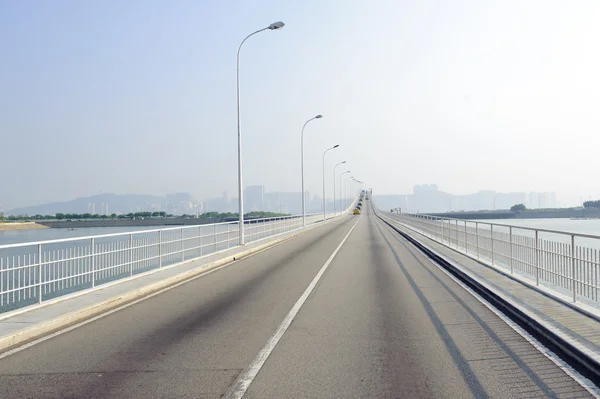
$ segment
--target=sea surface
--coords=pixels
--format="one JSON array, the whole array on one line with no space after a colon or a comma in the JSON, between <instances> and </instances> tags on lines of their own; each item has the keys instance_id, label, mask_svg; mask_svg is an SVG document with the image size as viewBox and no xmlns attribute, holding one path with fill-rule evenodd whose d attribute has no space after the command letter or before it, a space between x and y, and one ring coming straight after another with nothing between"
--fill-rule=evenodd
<instances>
[{"instance_id":1,"label":"sea surface","mask_svg":"<svg viewBox=\"0 0 600 399\"><path fill-rule=\"evenodd\" d=\"M501 219L497 220L481 220L481 222L507 225L540 229L562 231L572 233L600 236L600 219L526 219Z\"/></svg>"},{"instance_id":2,"label":"sea surface","mask_svg":"<svg viewBox=\"0 0 600 399\"><path fill-rule=\"evenodd\" d=\"M5 231L0 231L0 245L12 244L16 243L42 241L78 237L131 232L165 228L167 226L145 226L141 227L105 227L77 228L73 230L56 228L23 230ZM563 231L565 232L600 236L600 219L577 220L565 219L505 219L493 220L480 220L480 224L489 223L539 229Z\"/></svg>"},{"instance_id":3,"label":"sea surface","mask_svg":"<svg viewBox=\"0 0 600 399\"><path fill-rule=\"evenodd\" d=\"M535 237L535 230L520 229L519 227L530 229L548 230L560 232L564 232L566 234L555 234L542 231L538 233L539 239L546 240L567 244L571 244L571 233L589 236L597 236L599 238L575 236L575 244L578 246L600 250L600 219L551 219L518 219L478 220L479 228L487 231L486 223L508 226L513 226L513 235L517 235L529 237ZM493 231L498 232L509 233L509 227L495 226ZM469 222L468 225L474 228L474 222Z\"/></svg>"},{"instance_id":4,"label":"sea surface","mask_svg":"<svg viewBox=\"0 0 600 399\"><path fill-rule=\"evenodd\" d=\"M119 233L124 233L136 231L151 230L172 227L170 226L143 226L141 227L94 227L69 229L63 228L32 229L28 230L18 230L0 231L0 245L12 244L26 242L32 242L79 237Z\"/></svg>"}]
</instances>

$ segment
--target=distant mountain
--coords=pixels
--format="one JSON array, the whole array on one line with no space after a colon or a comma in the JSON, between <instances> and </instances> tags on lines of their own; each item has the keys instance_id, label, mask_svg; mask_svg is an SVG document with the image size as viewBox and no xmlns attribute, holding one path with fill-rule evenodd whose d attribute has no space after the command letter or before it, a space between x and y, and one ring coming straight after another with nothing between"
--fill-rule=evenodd
<instances>
[{"instance_id":1,"label":"distant mountain","mask_svg":"<svg viewBox=\"0 0 600 399\"><path fill-rule=\"evenodd\" d=\"M78 198L70 201L49 203L40 205L13 209L5 212L6 215L34 215L38 214L47 215L52 215L58 213L95 213L99 214L106 213L110 214L115 213L125 213L141 211L160 210L170 213L184 213L193 209L193 205L194 200L190 194L184 193L170 194L166 196L143 195L137 194L127 194L119 195L111 193L105 193L100 195Z\"/></svg>"}]
</instances>

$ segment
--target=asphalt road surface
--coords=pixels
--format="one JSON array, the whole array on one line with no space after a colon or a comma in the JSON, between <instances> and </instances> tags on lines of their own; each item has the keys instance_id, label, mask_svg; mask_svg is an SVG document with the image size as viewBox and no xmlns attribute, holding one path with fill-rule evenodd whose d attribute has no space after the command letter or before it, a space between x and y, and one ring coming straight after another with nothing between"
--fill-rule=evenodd
<instances>
[{"instance_id":1,"label":"asphalt road surface","mask_svg":"<svg viewBox=\"0 0 600 399\"><path fill-rule=\"evenodd\" d=\"M0 364L0 398L217 398L236 393L247 398L527 398L542 397L583 398L591 395L510 327L376 217L365 205L363 215L345 217L229 266L1 359ZM242 391L234 389L244 377L246 382ZM295 306L302 305L292 319L289 313ZM288 328L279 328L286 319L291 322ZM270 356L257 363L258 354ZM247 379L252 367L255 375Z\"/></svg>"}]
</instances>

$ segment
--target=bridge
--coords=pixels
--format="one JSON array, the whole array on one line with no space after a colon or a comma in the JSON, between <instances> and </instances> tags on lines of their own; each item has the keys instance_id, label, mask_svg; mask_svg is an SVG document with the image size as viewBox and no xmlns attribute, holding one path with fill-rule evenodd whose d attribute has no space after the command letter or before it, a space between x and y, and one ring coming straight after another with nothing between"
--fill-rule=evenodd
<instances>
[{"instance_id":1,"label":"bridge","mask_svg":"<svg viewBox=\"0 0 600 399\"><path fill-rule=\"evenodd\" d=\"M362 202L362 215L351 215L352 206L340 214L310 215L304 228L300 217L275 218L246 222L247 245L238 246L237 223L192 226L46 242L0 246L0 393L5 398L393 398L466 397L525 398L537 397L578 398L599 396L600 330L597 237L392 212L376 209L376 197Z\"/></svg>"}]
</instances>

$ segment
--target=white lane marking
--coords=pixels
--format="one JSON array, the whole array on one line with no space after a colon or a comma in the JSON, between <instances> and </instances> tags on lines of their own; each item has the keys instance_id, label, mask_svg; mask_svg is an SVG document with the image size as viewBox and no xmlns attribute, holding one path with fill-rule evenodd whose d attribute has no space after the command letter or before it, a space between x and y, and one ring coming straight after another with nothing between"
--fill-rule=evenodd
<instances>
[{"instance_id":1,"label":"white lane marking","mask_svg":"<svg viewBox=\"0 0 600 399\"><path fill-rule=\"evenodd\" d=\"M301 296L294 305L275 332L260 351L245 371L240 375L236 381L224 396L224 398L231 399L239 399L244 396L248 388L260 371L269 356L281 338L287 330L303 305L312 292L324 273L352 232L360 220L360 216L356 222L325 263L314 278Z\"/></svg>"},{"instance_id":2,"label":"white lane marking","mask_svg":"<svg viewBox=\"0 0 600 399\"><path fill-rule=\"evenodd\" d=\"M227 263L175 284L143 297L135 300L103 313L70 326L17 347L0 354L0 359L4 358L26 349L50 339L63 334L90 323L110 315L131 306L175 288L217 271L223 268L227 267L268 250L276 247L288 241L286 240L269 247L262 249L237 260L233 261Z\"/></svg>"},{"instance_id":3,"label":"white lane marking","mask_svg":"<svg viewBox=\"0 0 600 399\"><path fill-rule=\"evenodd\" d=\"M438 268L485 306L526 340L536 349L540 352L581 386L589 392L593 396L600 399L600 389L590 380L579 373L558 356L546 347L503 313L449 272L430 258L422 251L409 242L409 244L421 254L426 259L431 263Z\"/></svg>"}]
</instances>

